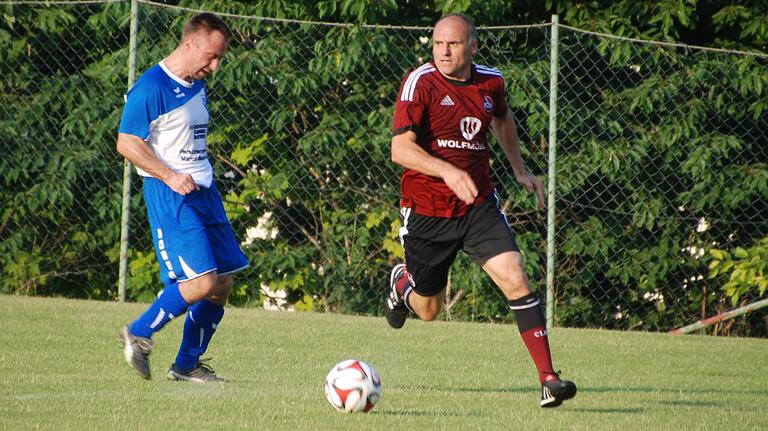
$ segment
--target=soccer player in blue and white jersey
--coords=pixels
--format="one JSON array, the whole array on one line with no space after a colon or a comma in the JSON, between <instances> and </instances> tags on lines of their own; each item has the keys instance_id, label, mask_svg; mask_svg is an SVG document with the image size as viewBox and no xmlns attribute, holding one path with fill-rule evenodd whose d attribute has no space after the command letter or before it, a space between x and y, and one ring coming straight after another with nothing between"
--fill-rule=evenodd
<instances>
[{"instance_id":1,"label":"soccer player in blue and white jersey","mask_svg":"<svg viewBox=\"0 0 768 431\"><path fill-rule=\"evenodd\" d=\"M141 76L127 94L117 142L117 151L134 164L143 180L144 196L161 275L165 288L149 309L131 324L124 327L121 334L126 361L146 380L152 377L148 358L153 346L152 335L172 319L187 313L179 352L168 373L169 379L199 382L222 381L207 364L199 361L224 314L224 308L233 283L232 274L247 267L248 262L236 239L215 183L206 148L209 117L204 78L218 69L232 36L228 27L217 15L203 12L186 22L178 47L168 56Z\"/></svg>"}]
</instances>

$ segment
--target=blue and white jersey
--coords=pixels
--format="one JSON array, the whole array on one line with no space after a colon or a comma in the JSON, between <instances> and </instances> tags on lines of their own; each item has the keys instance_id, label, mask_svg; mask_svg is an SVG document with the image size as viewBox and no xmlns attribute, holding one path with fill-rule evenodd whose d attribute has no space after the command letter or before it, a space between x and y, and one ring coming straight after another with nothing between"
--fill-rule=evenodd
<instances>
[{"instance_id":1,"label":"blue and white jersey","mask_svg":"<svg viewBox=\"0 0 768 431\"><path fill-rule=\"evenodd\" d=\"M207 188L211 186L213 179L213 168L208 160L207 147L207 138L209 115L204 81L196 80L190 83L173 74L162 61L142 75L126 95L126 102L121 121L119 132L136 136L148 142L153 149L158 159L176 172L190 174L198 185ZM137 172L144 177L151 177L150 174L137 167Z\"/></svg>"}]
</instances>

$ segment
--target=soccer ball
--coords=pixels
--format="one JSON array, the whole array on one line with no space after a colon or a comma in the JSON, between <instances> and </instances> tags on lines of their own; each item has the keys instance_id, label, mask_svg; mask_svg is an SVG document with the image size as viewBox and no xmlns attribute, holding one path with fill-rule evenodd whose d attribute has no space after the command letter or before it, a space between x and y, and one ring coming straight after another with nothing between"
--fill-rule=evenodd
<instances>
[{"instance_id":1,"label":"soccer ball","mask_svg":"<svg viewBox=\"0 0 768 431\"><path fill-rule=\"evenodd\" d=\"M380 398L381 390L381 380L374 368L366 362L354 359L349 359L336 364L327 375L325 385L325 392L326 398L333 408L338 411L347 413L356 412L369 412Z\"/></svg>"}]
</instances>

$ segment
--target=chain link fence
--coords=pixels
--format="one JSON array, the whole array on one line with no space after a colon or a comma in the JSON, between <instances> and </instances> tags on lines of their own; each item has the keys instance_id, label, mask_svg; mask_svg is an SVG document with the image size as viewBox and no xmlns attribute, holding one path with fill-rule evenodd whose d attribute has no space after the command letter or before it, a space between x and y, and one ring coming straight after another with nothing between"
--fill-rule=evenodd
<instances>
[{"instance_id":1,"label":"chain link fence","mask_svg":"<svg viewBox=\"0 0 768 431\"><path fill-rule=\"evenodd\" d=\"M627 40L565 27L561 37L558 160L558 257L557 264L559 317L563 325L589 324L604 327L665 329L721 312L733 306L723 293L720 281L707 278L709 249L748 246L768 234L768 170L768 121L763 111L766 57ZM746 294L741 304L757 299ZM756 326L766 330L756 314Z\"/></svg>"},{"instance_id":2,"label":"chain link fence","mask_svg":"<svg viewBox=\"0 0 768 431\"><path fill-rule=\"evenodd\" d=\"M552 308L557 325L664 330L727 308L720 281L707 279L707 249L747 245L768 234L766 120L761 111L766 57L629 41L559 25L558 127L555 222ZM231 301L237 304L378 315L390 267L403 257L397 237L400 169L389 160L390 127L397 90L403 75L430 58L430 29L310 23L223 14L236 34L221 69L207 80L211 117L209 151L228 213L253 266L236 277ZM5 291L117 299L123 162L113 147L128 81L130 6L129 1L44 4L0 1L0 133L3 213L0 222L0 250ZM529 170L545 179L548 170L550 117L549 97L552 25L479 28L480 48L476 62L500 69L506 78L509 102L518 122L523 157ZM518 186L499 148L492 144L492 174L523 253L530 280L542 297L547 288L547 215L536 210L535 200ZM505 300L479 268L462 256L453 267L444 319L509 322ZM140 186L134 173L130 196L127 298L149 301L160 287ZM175 48L183 23L197 11L140 1L135 76L152 66Z\"/></svg>"}]
</instances>

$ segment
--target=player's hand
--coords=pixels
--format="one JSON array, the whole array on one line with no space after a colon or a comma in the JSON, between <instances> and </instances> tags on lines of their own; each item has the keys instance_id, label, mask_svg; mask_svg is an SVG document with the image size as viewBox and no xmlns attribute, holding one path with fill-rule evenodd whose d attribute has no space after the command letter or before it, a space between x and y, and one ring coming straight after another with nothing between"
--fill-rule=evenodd
<instances>
[{"instance_id":1,"label":"player's hand","mask_svg":"<svg viewBox=\"0 0 768 431\"><path fill-rule=\"evenodd\" d=\"M478 190L471 177L466 171L454 167L443 174L442 177L447 186L454 192L458 198L462 200L465 204L470 205L474 202L478 195Z\"/></svg>"},{"instance_id":2,"label":"player's hand","mask_svg":"<svg viewBox=\"0 0 768 431\"><path fill-rule=\"evenodd\" d=\"M166 179L165 183L174 191L179 194L184 195L199 190L199 187L193 179L192 175L188 174L183 174L174 172Z\"/></svg>"},{"instance_id":3,"label":"player's hand","mask_svg":"<svg viewBox=\"0 0 768 431\"><path fill-rule=\"evenodd\" d=\"M530 193L535 193L537 198L539 210L543 210L545 206L543 187L542 181L536 176L526 172L524 175L517 177L518 182Z\"/></svg>"}]
</instances>

